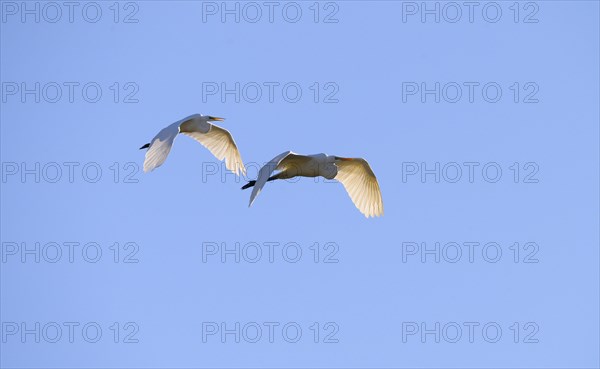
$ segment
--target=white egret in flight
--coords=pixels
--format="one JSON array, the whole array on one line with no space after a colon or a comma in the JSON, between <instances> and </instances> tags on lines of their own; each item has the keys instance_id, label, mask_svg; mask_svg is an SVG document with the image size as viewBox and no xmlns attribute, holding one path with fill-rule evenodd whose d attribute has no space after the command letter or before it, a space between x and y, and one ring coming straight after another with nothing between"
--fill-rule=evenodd
<instances>
[{"instance_id":1,"label":"white egret in flight","mask_svg":"<svg viewBox=\"0 0 600 369\"><path fill-rule=\"evenodd\" d=\"M194 114L170 125L160 131L154 138L152 142L144 145L140 149L148 148L145 156L144 167L144 172L150 172L164 163L170 151L176 136L181 133L193 138L208 149L218 160L225 160L226 168L238 175L247 173L235 142L230 133L226 130L208 122L217 121L223 121L224 118Z\"/></svg>"},{"instance_id":2,"label":"white egret in flight","mask_svg":"<svg viewBox=\"0 0 600 369\"><path fill-rule=\"evenodd\" d=\"M323 154L309 155L300 155L287 150L274 158L259 170L257 181L249 181L242 189L254 187L250 199L249 207L261 191L266 182L278 179L289 179L297 176L308 177L314 177L321 176L327 179L335 179L342 183L356 207L368 218L383 215L383 202L378 182L367 161L361 158L345 158ZM271 175L276 169L280 172L272 176Z\"/></svg>"}]
</instances>

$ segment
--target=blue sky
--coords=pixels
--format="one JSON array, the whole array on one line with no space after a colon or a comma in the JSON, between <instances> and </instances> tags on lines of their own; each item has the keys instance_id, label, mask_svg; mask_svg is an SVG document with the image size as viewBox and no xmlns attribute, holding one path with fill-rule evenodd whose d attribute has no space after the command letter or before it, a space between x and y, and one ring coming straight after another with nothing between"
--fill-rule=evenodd
<instances>
[{"instance_id":1,"label":"blue sky","mask_svg":"<svg viewBox=\"0 0 600 369\"><path fill-rule=\"evenodd\" d=\"M595 367L599 365L598 143L599 60L598 3L589 1L478 2L472 7L450 2L351 1L266 3L167 1L50 3L2 1L0 26L1 104L1 366L12 367ZM285 150L366 158L379 179L386 215L365 220L338 182L308 179L268 183L252 207L247 207L250 192L238 189L267 161ZM165 126L194 112L225 117L221 125L232 132L249 170L247 178L235 178L202 147L188 137L179 137L166 163L151 174L141 172L144 153L138 149Z\"/></svg>"}]
</instances>

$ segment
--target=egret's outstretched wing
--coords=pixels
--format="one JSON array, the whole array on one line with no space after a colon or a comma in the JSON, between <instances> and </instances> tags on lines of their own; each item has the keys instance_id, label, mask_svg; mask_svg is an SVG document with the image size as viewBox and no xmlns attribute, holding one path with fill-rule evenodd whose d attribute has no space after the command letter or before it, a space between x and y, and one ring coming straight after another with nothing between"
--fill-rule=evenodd
<instances>
[{"instance_id":1,"label":"egret's outstretched wing","mask_svg":"<svg viewBox=\"0 0 600 369\"><path fill-rule=\"evenodd\" d=\"M208 132L205 132L204 127L188 127L184 122L181 126L181 133L189 136L193 138L208 149L218 160L225 160L225 164L227 169L233 172L237 175L246 174L246 170L239 151L235 142L229 131L213 124L207 124L209 127Z\"/></svg>"},{"instance_id":2,"label":"egret's outstretched wing","mask_svg":"<svg viewBox=\"0 0 600 369\"><path fill-rule=\"evenodd\" d=\"M360 158L342 159L335 162L338 168L338 172L335 179L341 182L355 205L367 218L383 215L383 202L379 186L375 175L366 160Z\"/></svg>"},{"instance_id":3,"label":"egret's outstretched wing","mask_svg":"<svg viewBox=\"0 0 600 369\"><path fill-rule=\"evenodd\" d=\"M161 130L153 139L145 155L144 168L144 172L150 172L164 163L172 147L174 139L178 135L180 122L176 122Z\"/></svg>"},{"instance_id":4,"label":"egret's outstretched wing","mask_svg":"<svg viewBox=\"0 0 600 369\"><path fill-rule=\"evenodd\" d=\"M274 158L261 168L258 174L258 177L252 191L249 204L250 207L273 172L276 170L284 170L293 167L300 167L301 163L310 159L309 157L295 154L290 151L287 151Z\"/></svg>"}]
</instances>

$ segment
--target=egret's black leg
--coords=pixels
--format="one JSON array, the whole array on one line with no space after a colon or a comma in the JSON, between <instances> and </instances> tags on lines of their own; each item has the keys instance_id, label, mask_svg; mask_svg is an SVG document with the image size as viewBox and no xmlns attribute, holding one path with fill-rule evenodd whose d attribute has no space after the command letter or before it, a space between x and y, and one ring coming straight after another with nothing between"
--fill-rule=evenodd
<instances>
[{"instance_id":1,"label":"egret's black leg","mask_svg":"<svg viewBox=\"0 0 600 369\"><path fill-rule=\"evenodd\" d=\"M245 185L241 188L242 190L245 189L255 186L256 182L255 180L251 180ZM267 181L272 181L278 179L278 175L273 175L275 176L271 176Z\"/></svg>"},{"instance_id":2,"label":"egret's black leg","mask_svg":"<svg viewBox=\"0 0 600 369\"><path fill-rule=\"evenodd\" d=\"M251 187L255 186L256 182L257 181L254 180L250 181L245 185L241 188L242 190L247 189Z\"/></svg>"}]
</instances>

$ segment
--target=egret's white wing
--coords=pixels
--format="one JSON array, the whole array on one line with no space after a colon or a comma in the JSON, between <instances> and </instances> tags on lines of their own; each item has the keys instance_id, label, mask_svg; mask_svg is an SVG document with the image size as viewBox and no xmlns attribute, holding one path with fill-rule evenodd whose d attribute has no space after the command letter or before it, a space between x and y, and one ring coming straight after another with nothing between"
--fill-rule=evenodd
<instances>
[{"instance_id":1,"label":"egret's white wing","mask_svg":"<svg viewBox=\"0 0 600 369\"><path fill-rule=\"evenodd\" d=\"M144 168L144 172L150 172L164 163L172 147L174 139L178 135L180 122L176 122L161 130L153 139L145 155Z\"/></svg>"},{"instance_id":2,"label":"egret's white wing","mask_svg":"<svg viewBox=\"0 0 600 369\"><path fill-rule=\"evenodd\" d=\"M207 124L209 127L208 132L205 132L204 127L198 127L187 125L185 121L181 126L181 133L193 138L208 149L218 160L225 160L225 164L227 169L233 172L237 175L246 174L246 170L241 158L240 153L234 140L229 131L213 124Z\"/></svg>"},{"instance_id":3,"label":"egret's white wing","mask_svg":"<svg viewBox=\"0 0 600 369\"><path fill-rule=\"evenodd\" d=\"M367 218L383 215L383 202L378 182L375 175L366 160L360 158L344 159L336 161L336 165L339 169L335 179L341 182L355 205Z\"/></svg>"},{"instance_id":4,"label":"egret's white wing","mask_svg":"<svg viewBox=\"0 0 600 369\"><path fill-rule=\"evenodd\" d=\"M274 170L283 170L292 167L300 167L301 163L310 159L309 157L295 154L290 151L287 151L274 158L261 168L258 174L258 177L252 191L249 204L250 207L258 195Z\"/></svg>"}]
</instances>

